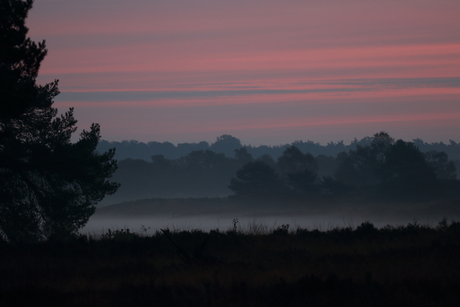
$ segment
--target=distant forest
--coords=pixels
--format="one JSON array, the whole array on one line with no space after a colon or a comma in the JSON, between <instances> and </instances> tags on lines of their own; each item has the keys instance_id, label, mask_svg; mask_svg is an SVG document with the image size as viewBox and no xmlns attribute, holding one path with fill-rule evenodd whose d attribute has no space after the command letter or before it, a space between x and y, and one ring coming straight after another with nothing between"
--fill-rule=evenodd
<instances>
[{"instance_id":1,"label":"distant forest","mask_svg":"<svg viewBox=\"0 0 460 307\"><path fill-rule=\"evenodd\" d=\"M289 146L295 146L303 152L312 154L314 156L322 155L335 157L342 152L351 150L355 150L357 145L364 146L371 145L372 137L367 136L359 140L356 139L346 146L343 141L335 142L330 142L325 145L311 141L296 141L288 144L273 146L259 145L261 146L242 145L239 139L230 135L223 135L218 137L214 143L210 144L205 141L197 143L180 143L176 145L169 142L156 142L154 141L146 143L134 140L118 142L100 141L97 148L101 152L106 152L111 148L116 148L115 158L119 161L126 159L142 159L150 162L153 155L162 155L167 159L178 159L187 155L194 151L204 150L209 150L218 153L223 153L226 157L233 158L235 149L246 148L247 152L255 158L268 154L274 159L278 159ZM427 143L420 139L411 140L422 152L435 151L445 152L451 160L460 160L460 144L450 139L448 144L441 142L431 143Z\"/></svg>"},{"instance_id":2,"label":"distant forest","mask_svg":"<svg viewBox=\"0 0 460 307\"><path fill-rule=\"evenodd\" d=\"M101 141L97 149L103 152L115 147L119 166L112 179L122 184L118 192L102 201L102 205L147 198L231 197L248 198L282 198L298 199L340 196L360 190L375 194L390 195L389 190L396 191L400 195L409 193L425 197L427 191L448 197L458 188L458 174L456 170L460 168L460 144L450 140L450 144L438 143L427 144L418 138L412 142L396 141L383 131L371 137L366 137L346 145L342 142L335 143L331 142L324 146L310 141L297 141L290 144L275 146L252 146L242 145L240 140L230 135L221 135L212 145L206 142L174 144L167 142L155 142L143 143L135 141L111 142Z\"/></svg>"}]
</instances>

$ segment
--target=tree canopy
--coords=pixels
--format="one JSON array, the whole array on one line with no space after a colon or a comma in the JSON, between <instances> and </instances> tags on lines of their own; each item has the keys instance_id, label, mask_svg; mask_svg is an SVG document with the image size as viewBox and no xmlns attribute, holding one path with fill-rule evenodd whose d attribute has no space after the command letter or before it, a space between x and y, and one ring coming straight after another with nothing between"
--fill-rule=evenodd
<instances>
[{"instance_id":1,"label":"tree canopy","mask_svg":"<svg viewBox=\"0 0 460 307\"><path fill-rule=\"evenodd\" d=\"M230 182L229 188L235 192L234 198L241 199L268 199L270 200L284 197L286 193L286 190L281 179L269 165L260 161L253 162L249 162L236 172L236 178L232 178Z\"/></svg>"},{"instance_id":2,"label":"tree canopy","mask_svg":"<svg viewBox=\"0 0 460 307\"><path fill-rule=\"evenodd\" d=\"M53 100L59 93L57 80L43 86L35 84L41 63L47 52L44 41L36 43L26 37L28 29L25 25L25 21L34 1L0 0L0 183L0 236L11 242L35 241L50 238L60 238L68 236L84 226L95 210L95 206L105 195L114 193L119 185L108 180L117 167L113 149L101 154L95 151L100 138L100 126L94 123L89 130L83 130L75 143L70 140L77 127L72 108L58 116L58 110L53 107Z\"/></svg>"},{"instance_id":3,"label":"tree canopy","mask_svg":"<svg viewBox=\"0 0 460 307\"><path fill-rule=\"evenodd\" d=\"M335 175L336 179L350 186L365 187L379 187L385 195L395 195L399 196L406 195L425 197L439 192L439 180L455 180L456 175L454 162L448 160L447 154L433 151L424 154L414 143L401 140L396 141L383 131L374 135L370 146L357 146L356 150L341 153L338 157L339 163Z\"/></svg>"},{"instance_id":4,"label":"tree canopy","mask_svg":"<svg viewBox=\"0 0 460 307\"><path fill-rule=\"evenodd\" d=\"M310 153L304 153L294 145L286 148L275 164L270 165L257 159L244 165L230 182L229 188L235 193L234 198L245 199L267 198L316 199L323 197L354 195L367 195L372 198L387 199L415 199L439 197L457 197L459 184L456 178L456 170L454 162L449 160L446 153L433 151L424 154L414 143L401 140L396 141L385 132L378 132L372 137L369 145L357 145L355 150L340 153L336 159L319 156L315 158ZM319 163L324 164L332 164L335 169L334 175L318 176Z\"/></svg>"}]
</instances>

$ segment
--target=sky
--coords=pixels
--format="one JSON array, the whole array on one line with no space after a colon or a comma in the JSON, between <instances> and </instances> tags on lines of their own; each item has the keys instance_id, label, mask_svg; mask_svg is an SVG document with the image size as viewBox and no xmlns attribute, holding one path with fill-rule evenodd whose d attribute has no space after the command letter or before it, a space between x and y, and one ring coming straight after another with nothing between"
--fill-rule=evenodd
<instances>
[{"instance_id":1,"label":"sky","mask_svg":"<svg viewBox=\"0 0 460 307\"><path fill-rule=\"evenodd\" d=\"M246 145L279 145L299 140L323 143L342 141L346 143L384 130L397 139L411 140L419 137L427 142L460 141L460 0L389 0L381 1L359 0L167 0L36 0L26 22L30 30L28 35L35 41L46 40L48 54L41 66L38 81L41 85L59 78L60 94L53 105L63 112L74 106L79 128L88 128L93 122L101 124L102 138L109 141L134 140L180 143L205 141L214 142L217 136L228 134L238 138Z\"/></svg>"}]
</instances>

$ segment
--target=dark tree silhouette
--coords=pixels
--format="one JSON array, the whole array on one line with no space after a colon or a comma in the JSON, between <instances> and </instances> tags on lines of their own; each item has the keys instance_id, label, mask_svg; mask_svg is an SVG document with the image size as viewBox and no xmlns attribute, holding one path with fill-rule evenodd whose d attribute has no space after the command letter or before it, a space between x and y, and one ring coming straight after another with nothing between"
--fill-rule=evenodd
<instances>
[{"instance_id":1,"label":"dark tree silhouette","mask_svg":"<svg viewBox=\"0 0 460 307\"><path fill-rule=\"evenodd\" d=\"M455 179L455 166L447 160L447 155L440 153L423 154L414 143L401 140L396 141L383 131L373 136L370 146L357 146L356 150L342 153L338 156L338 167L336 171L336 179L343 183L353 186L362 187L380 187L383 196L409 197L413 198L430 196L434 196L439 190L439 180L444 178Z\"/></svg>"},{"instance_id":2,"label":"dark tree silhouette","mask_svg":"<svg viewBox=\"0 0 460 307\"><path fill-rule=\"evenodd\" d=\"M385 162L382 168L381 178L384 186L388 188L387 190L400 195L421 196L421 197L432 194L437 191L438 185L434 169L430 168L423 153L411 142L405 142L399 139L395 144L391 146L387 152Z\"/></svg>"},{"instance_id":3,"label":"dark tree silhouette","mask_svg":"<svg viewBox=\"0 0 460 307\"><path fill-rule=\"evenodd\" d=\"M306 168L305 170L290 174L288 174L288 181L289 185L293 191L298 193L302 195L302 194L314 192L318 189L315 185L315 181L317 178L317 174L313 172Z\"/></svg>"},{"instance_id":4,"label":"dark tree silhouette","mask_svg":"<svg viewBox=\"0 0 460 307\"><path fill-rule=\"evenodd\" d=\"M190 170L197 170L204 169L211 170L216 168L220 166L225 166L228 162L229 159L225 157L224 153L218 153L208 150L203 151L204 150L194 151L190 153L186 156L178 160L184 166Z\"/></svg>"},{"instance_id":5,"label":"dark tree silhouette","mask_svg":"<svg viewBox=\"0 0 460 307\"><path fill-rule=\"evenodd\" d=\"M227 157L231 157L234 155L234 151L242 147L241 142L238 138L232 137L234 136L224 134L223 136L217 137L216 142L211 145L209 149L212 151L219 153L224 153Z\"/></svg>"},{"instance_id":6,"label":"dark tree silhouette","mask_svg":"<svg viewBox=\"0 0 460 307\"><path fill-rule=\"evenodd\" d=\"M0 236L11 242L35 241L47 238L62 238L74 233L85 224L95 209L94 205L107 194L114 193L119 185L107 180L116 169L116 163L113 159L114 150L99 155L95 150L100 138L100 126L94 123L88 131L83 131L76 143L71 143L71 134L76 131L73 109L57 117L57 109L52 107L54 97L59 94L57 80L44 86L37 85L36 80L41 63L47 52L44 41L37 44L26 37L25 19L34 1L0 0Z\"/></svg>"},{"instance_id":7,"label":"dark tree silhouette","mask_svg":"<svg viewBox=\"0 0 460 307\"><path fill-rule=\"evenodd\" d=\"M317 177L318 166L315 158L309 153L304 154L296 146L289 146L284 152L282 156L277 159L277 168L283 178L288 184L293 191L302 194L314 191L315 189L314 182Z\"/></svg>"},{"instance_id":8,"label":"dark tree silhouette","mask_svg":"<svg viewBox=\"0 0 460 307\"><path fill-rule=\"evenodd\" d=\"M394 145L395 141L389 134L383 131L380 132L375 134L374 134L372 138L371 139L371 148L375 156L375 160L379 162L384 162L385 158L385 153L389 151L392 145Z\"/></svg>"},{"instance_id":9,"label":"dark tree silhouette","mask_svg":"<svg viewBox=\"0 0 460 307\"><path fill-rule=\"evenodd\" d=\"M235 149L235 160L242 165L243 165L254 160L251 154L249 152L248 154L247 148L243 147L239 149Z\"/></svg>"},{"instance_id":10,"label":"dark tree silhouette","mask_svg":"<svg viewBox=\"0 0 460 307\"><path fill-rule=\"evenodd\" d=\"M435 172L438 179L443 180L455 180L457 177L456 166L453 160L449 160L448 155L444 152L440 152L432 150L425 153L425 158L428 164Z\"/></svg>"},{"instance_id":11,"label":"dark tree silhouette","mask_svg":"<svg viewBox=\"0 0 460 307\"><path fill-rule=\"evenodd\" d=\"M134 141L110 142L101 140L97 148L100 152L104 152L112 148L116 148L116 158L120 161L127 158L136 159L143 159L149 162L152 155L162 154L168 159L177 159L188 154L193 151L200 150L215 150L217 144L212 148L207 142L191 143L183 143L175 145L169 142L151 142L145 143ZM342 141L335 143L330 141L326 146L310 141L296 141L290 144L285 144L274 146L268 146L264 145L256 146L247 145L243 146L256 160L263 155L269 155L276 160L282 155L286 148L293 145L305 153L310 153L317 158L320 155L331 157L335 157L342 152L347 152L350 150L355 150L357 146L370 146L375 136L372 137L367 136L359 140L355 139L350 144L346 145ZM451 160L460 162L460 144L450 140L449 144L439 143L426 143L419 139L414 139L414 144L424 153L434 150L440 152L445 152ZM325 176L332 176L333 172L330 166L327 174L323 174L321 168L325 165L320 165L318 175ZM240 147L241 143L236 139L235 145L232 150ZM229 157L233 157L233 153L226 149L225 154ZM325 161L317 161L320 164Z\"/></svg>"},{"instance_id":12,"label":"dark tree silhouette","mask_svg":"<svg viewBox=\"0 0 460 307\"><path fill-rule=\"evenodd\" d=\"M381 183L382 179L382 175L386 170L387 167L386 162L387 155L394 143L394 139L389 136L386 132L378 132L372 137L370 146L357 145L355 150L350 150L347 152L342 152L337 156L338 164L335 174L336 179L348 185L360 187L372 186Z\"/></svg>"},{"instance_id":13,"label":"dark tree silhouette","mask_svg":"<svg viewBox=\"0 0 460 307\"><path fill-rule=\"evenodd\" d=\"M318 166L318 176L325 177L332 177L334 174L335 170L337 167L337 161L335 157L328 156L324 155L320 155L315 158Z\"/></svg>"},{"instance_id":14,"label":"dark tree silhouette","mask_svg":"<svg viewBox=\"0 0 460 307\"><path fill-rule=\"evenodd\" d=\"M235 193L233 197L237 199L278 199L286 195L286 191L282 181L276 173L275 170L265 163L260 161L253 162L249 162L236 172L237 178L232 178L230 182L229 188Z\"/></svg>"},{"instance_id":15,"label":"dark tree silhouette","mask_svg":"<svg viewBox=\"0 0 460 307\"><path fill-rule=\"evenodd\" d=\"M269 165L270 167L275 168L276 168L276 163L272 157L272 156L268 154L264 154L262 155L255 160L258 161L263 162Z\"/></svg>"},{"instance_id":16,"label":"dark tree silhouette","mask_svg":"<svg viewBox=\"0 0 460 307\"><path fill-rule=\"evenodd\" d=\"M314 157L309 153L303 154L298 148L294 146L290 146L284 151L282 156L278 158L277 163L277 167L279 171L282 175L293 174L298 172L302 172L307 169L312 173L316 173L318 169L317 163Z\"/></svg>"}]
</instances>

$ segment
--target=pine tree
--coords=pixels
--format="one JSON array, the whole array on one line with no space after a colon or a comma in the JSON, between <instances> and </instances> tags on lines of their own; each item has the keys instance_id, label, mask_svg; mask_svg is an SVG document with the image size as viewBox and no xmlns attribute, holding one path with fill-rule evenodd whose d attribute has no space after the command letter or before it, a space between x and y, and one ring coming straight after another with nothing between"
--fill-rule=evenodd
<instances>
[{"instance_id":1,"label":"pine tree","mask_svg":"<svg viewBox=\"0 0 460 307\"><path fill-rule=\"evenodd\" d=\"M31 242L46 239L67 237L77 232L95 211L95 205L106 195L113 194L119 185L108 180L117 168L113 149L101 154L95 151L100 138L100 128L98 124L93 124L88 131L83 130L78 141L72 142L71 137L77 128L72 108L58 117L58 110L53 107L53 100L59 93L57 80L43 86L37 85L36 80L41 63L47 52L44 41L37 44L26 37L28 30L24 22L34 1L0 0L0 236L11 242Z\"/></svg>"}]
</instances>

